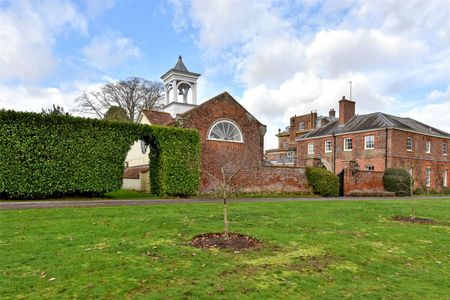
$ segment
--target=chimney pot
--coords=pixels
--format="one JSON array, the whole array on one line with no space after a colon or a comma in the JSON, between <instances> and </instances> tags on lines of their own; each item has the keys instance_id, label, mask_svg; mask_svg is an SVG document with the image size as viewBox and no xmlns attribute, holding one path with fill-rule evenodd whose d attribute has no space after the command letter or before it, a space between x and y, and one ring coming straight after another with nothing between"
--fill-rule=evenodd
<instances>
[{"instance_id":1,"label":"chimney pot","mask_svg":"<svg viewBox=\"0 0 450 300\"><path fill-rule=\"evenodd\" d=\"M329 112L329 116L331 117L335 117L335 111L332 107Z\"/></svg>"}]
</instances>

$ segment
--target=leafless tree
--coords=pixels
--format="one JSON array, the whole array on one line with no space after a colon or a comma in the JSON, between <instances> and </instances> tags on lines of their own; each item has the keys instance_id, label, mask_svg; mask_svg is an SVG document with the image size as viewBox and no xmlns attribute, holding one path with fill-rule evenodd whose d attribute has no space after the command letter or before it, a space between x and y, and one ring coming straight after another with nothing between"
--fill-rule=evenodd
<instances>
[{"instance_id":1,"label":"leafless tree","mask_svg":"<svg viewBox=\"0 0 450 300\"><path fill-rule=\"evenodd\" d=\"M120 107L124 109L129 120L135 122L139 113L143 109L152 109L159 101L163 87L161 82L151 81L141 78L135 77L131 77L123 80L107 83L98 91L85 91L75 100L78 104L78 109L77 111L103 118L108 110L113 106Z\"/></svg>"},{"instance_id":2,"label":"leafless tree","mask_svg":"<svg viewBox=\"0 0 450 300\"><path fill-rule=\"evenodd\" d=\"M213 182L209 192L213 196L222 199L223 203L224 231L224 238L228 239L229 235L228 216L228 199L234 195L238 194L241 190L242 186L242 182L240 182L238 176L243 173L247 173L247 177L253 171L258 169L259 164L252 159L248 159L251 155L246 145L244 151L222 152L218 157L216 161L218 165L215 173L203 171Z\"/></svg>"},{"instance_id":3,"label":"leafless tree","mask_svg":"<svg viewBox=\"0 0 450 300\"><path fill-rule=\"evenodd\" d=\"M71 115L67 112L65 112L63 107L58 105L53 104L52 108L50 108L44 109L43 107L41 113L47 115L63 115L67 116Z\"/></svg>"}]
</instances>

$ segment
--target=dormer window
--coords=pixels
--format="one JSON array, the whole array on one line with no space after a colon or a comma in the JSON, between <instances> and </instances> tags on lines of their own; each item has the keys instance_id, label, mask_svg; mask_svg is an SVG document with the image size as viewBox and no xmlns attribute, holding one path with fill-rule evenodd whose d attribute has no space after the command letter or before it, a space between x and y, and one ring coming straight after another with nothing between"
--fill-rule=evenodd
<instances>
[{"instance_id":1,"label":"dormer window","mask_svg":"<svg viewBox=\"0 0 450 300\"><path fill-rule=\"evenodd\" d=\"M224 141L231 142L238 142L243 143L243 137L241 131L237 125L233 122L229 120L220 120L213 125L209 131L208 136L208 140Z\"/></svg>"}]
</instances>

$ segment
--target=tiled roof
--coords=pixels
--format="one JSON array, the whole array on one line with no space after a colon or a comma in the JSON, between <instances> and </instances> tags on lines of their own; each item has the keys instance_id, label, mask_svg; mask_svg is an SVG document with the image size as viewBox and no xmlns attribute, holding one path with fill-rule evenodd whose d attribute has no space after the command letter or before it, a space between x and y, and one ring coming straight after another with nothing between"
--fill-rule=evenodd
<instances>
[{"instance_id":1,"label":"tiled roof","mask_svg":"<svg viewBox=\"0 0 450 300\"><path fill-rule=\"evenodd\" d=\"M189 72L185 65L184 64L182 58L182 56L180 55L178 60L176 64L173 69L174 70L186 72Z\"/></svg>"},{"instance_id":2,"label":"tiled roof","mask_svg":"<svg viewBox=\"0 0 450 300\"><path fill-rule=\"evenodd\" d=\"M170 73L175 72L183 73L189 75L197 77L199 77L201 74L190 72L184 64L184 63L181 56L179 56L178 60L175 66L164 74L164 75L161 76L161 79L166 78Z\"/></svg>"},{"instance_id":3,"label":"tiled roof","mask_svg":"<svg viewBox=\"0 0 450 300\"><path fill-rule=\"evenodd\" d=\"M338 119L328 124L306 134L299 139L305 139L336 134L340 134L366 130L385 128L394 128L412 131L425 134L428 134L450 138L450 134L443 131L422 123L410 118L404 118L379 112L363 115L356 115L343 126L339 126L339 121Z\"/></svg>"},{"instance_id":4,"label":"tiled roof","mask_svg":"<svg viewBox=\"0 0 450 300\"><path fill-rule=\"evenodd\" d=\"M142 112L147 118L150 122L151 124L160 125L165 125L173 122L175 120L174 119L169 113L165 112L158 111L152 110L142 110Z\"/></svg>"},{"instance_id":5,"label":"tiled roof","mask_svg":"<svg viewBox=\"0 0 450 300\"><path fill-rule=\"evenodd\" d=\"M140 165L142 166L137 166L127 167L124 172L124 179L139 179L140 177L140 173L145 172L149 170L149 166L147 165Z\"/></svg>"}]
</instances>

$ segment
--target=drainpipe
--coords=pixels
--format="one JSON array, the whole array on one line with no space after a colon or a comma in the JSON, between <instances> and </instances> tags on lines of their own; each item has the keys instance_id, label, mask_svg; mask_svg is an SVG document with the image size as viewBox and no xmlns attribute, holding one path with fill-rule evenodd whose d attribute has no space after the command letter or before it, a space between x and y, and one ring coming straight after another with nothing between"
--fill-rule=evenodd
<instances>
[{"instance_id":1,"label":"drainpipe","mask_svg":"<svg viewBox=\"0 0 450 300\"><path fill-rule=\"evenodd\" d=\"M386 128L385 132L386 136L385 151L385 171L387 168L388 152L388 128Z\"/></svg>"},{"instance_id":2,"label":"drainpipe","mask_svg":"<svg viewBox=\"0 0 450 300\"><path fill-rule=\"evenodd\" d=\"M333 173L336 174L336 145L337 147L336 142L336 138L335 133L332 134L333 138Z\"/></svg>"}]
</instances>

